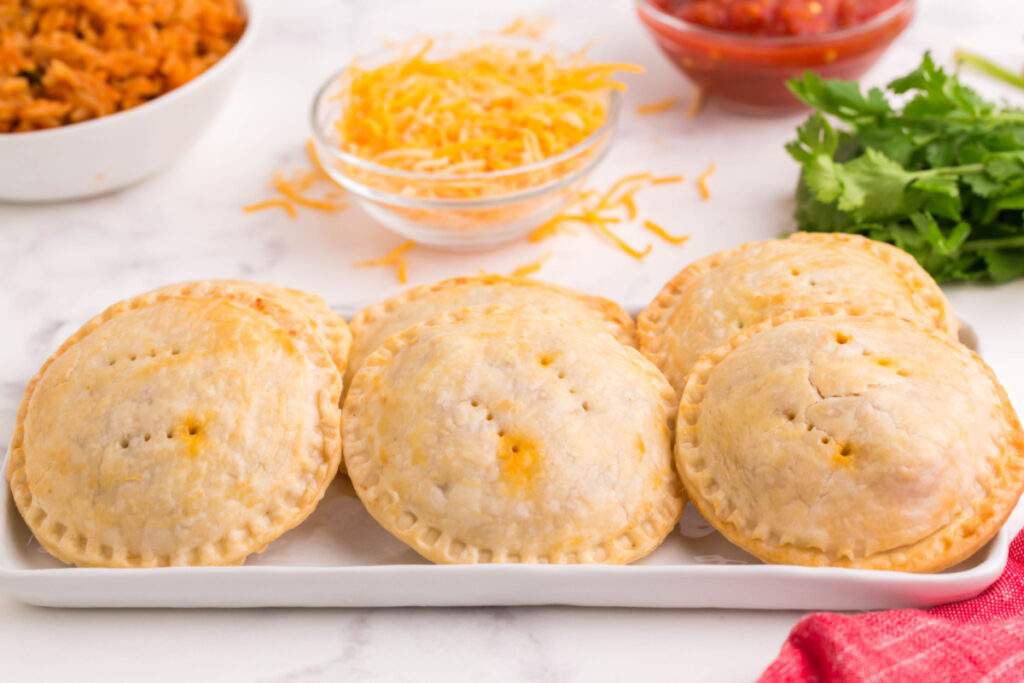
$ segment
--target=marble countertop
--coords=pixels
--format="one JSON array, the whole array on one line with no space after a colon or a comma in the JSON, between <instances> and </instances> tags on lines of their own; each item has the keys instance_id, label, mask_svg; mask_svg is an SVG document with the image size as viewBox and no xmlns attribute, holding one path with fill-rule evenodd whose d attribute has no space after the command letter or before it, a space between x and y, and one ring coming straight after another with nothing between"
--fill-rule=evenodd
<instances>
[{"instance_id":1,"label":"marble countertop","mask_svg":"<svg viewBox=\"0 0 1024 683\"><path fill-rule=\"evenodd\" d=\"M594 177L598 185L633 169L695 175L714 160L713 201L701 202L691 184L648 194L643 211L671 229L693 235L682 249L660 244L642 265L589 235L514 245L476 256L415 249L409 256L412 284L482 270L503 272L550 253L539 276L630 303L645 301L682 265L719 248L776 234L788 227L795 168L781 148L799 119L740 118L710 103L698 118L688 121L679 111L641 119L630 112L637 103L688 92L688 87L648 41L627 0L506 0L484 3L465 0L348 0L263 1L263 30L226 109L194 149L167 173L121 193L79 202L29 206L0 205L0 443L9 439L23 385L49 352L91 315L112 301L168 282L204 277L240 277L275 281L321 293L334 305L346 309L399 290L390 270L353 268L353 261L378 256L401 241L354 208L341 214L306 213L294 221L274 212L244 215L239 207L267 196L267 180L274 169L303 164L307 106L316 86L351 55L391 39L424 32L468 31L501 25L523 14L554 18L552 38L571 47L595 40L598 57L646 64L648 74L633 79L620 138ZM540 608L192 611L67 611L27 607L0 595L0 665L5 679L119 680L146 674L147 679L303 681L347 677L384 680L465 679L480 680L751 679L772 659L799 612ZM918 20L868 77L879 82L910 67L927 47L945 61L954 45L981 49L1011 64L1024 64L1020 27L1019 0L924 0ZM1003 380L1018 408L1024 406L1023 281L1003 287L950 287L950 296L979 334L985 356ZM647 238L638 230L627 235L640 243Z\"/></svg>"}]
</instances>

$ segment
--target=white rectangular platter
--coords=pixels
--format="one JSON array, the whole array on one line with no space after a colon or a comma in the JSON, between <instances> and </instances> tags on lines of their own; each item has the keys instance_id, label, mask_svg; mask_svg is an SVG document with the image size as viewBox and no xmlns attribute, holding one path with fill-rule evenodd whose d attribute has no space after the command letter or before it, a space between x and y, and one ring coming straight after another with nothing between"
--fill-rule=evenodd
<instances>
[{"instance_id":1,"label":"white rectangular platter","mask_svg":"<svg viewBox=\"0 0 1024 683\"><path fill-rule=\"evenodd\" d=\"M0 589L25 603L58 607L358 607L502 605L542 605L551 604L629 607L708 607L774 609L861 609L933 605L976 595L997 579L1007 561L1008 541L1005 529L969 561L942 574L918 575L905 573L765 565L728 543L689 507L679 528L648 558L628 567L592 565L483 565L443 566L429 564L381 529L364 510L345 477L337 479L313 516L241 567L192 567L157 569L82 569L65 567L44 552L22 521L5 485L0 515Z\"/></svg>"},{"instance_id":2,"label":"white rectangular platter","mask_svg":"<svg viewBox=\"0 0 1024 683\"><path fill-rule=\"evenodd\" d=\"M377 607L410 606L560 605L672 608L812 609L855 610L933 605L968 598L982 591L999 577L1007 561L1010 535L1005 529L969 560L944 572L926 575L897 572L766 565L729 543L688 506L679 526L652 555L631 566L577 565L478 565L442 566L430 564L382 530L363 508L346 477L338 477L309 519L239 567L133 569L129 570L70 568L53 559L40 547L22 520L4 481L0 503L0 590L25 603L57 607ZM965 343L977 344L968 328Z\"/></svg>"},{"instance_id":3,"label":"white rectangular platter","mask_svg":"<svg viewBox=\"0 0 1024 683\"><path fill-rule=\"evenodd\" d=\"M940 574L916 575L911 573L765 565L730 544L688 507L681 524L654 554L632 566L570 565L486 565L440 566L429 564L377 526L362 507L346 478L338 477L313 516L243 566L219 568L91 569L66 567L50 557L33 538L16 509L6 484L0 504L0 590L21 601L37 605L61 607L348 607L526 605L555 604L597 606L851 610L932 605L974 596L998 578L1008 558L1008 535L1005 529L969 561Z\"/></svg>"}]
</instances>

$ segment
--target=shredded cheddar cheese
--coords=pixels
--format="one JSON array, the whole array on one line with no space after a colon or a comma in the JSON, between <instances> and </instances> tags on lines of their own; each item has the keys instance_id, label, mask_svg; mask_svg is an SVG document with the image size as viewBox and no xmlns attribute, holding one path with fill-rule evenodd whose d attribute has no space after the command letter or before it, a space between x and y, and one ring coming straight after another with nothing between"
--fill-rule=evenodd
<instances>
[{"instance_id":1,"label":"shredded cheddar cheese","mask_svg":"<svg viewBox=\"0 0 1024 683\"><path fill-rule=\"evenodd\" d=\"M678 245L685 243L689 239L689 235L681 235L677 236L670 233L658 224L650 220L644 220L643 225L647 230L653 233L665 241L671 244Z\"/></svg>"},{"instance_id":2,"label":"shredded cheddar cheese","mask_svg":"<svg viewBox=\"0 0 1024 683\"><path fill-rule=\"evenodd\" d=\"M343 176L382 195L398 197L404 201L380 201L383 208L424 229L455 233L491 230L527 220L550 205L555 195L570 196L575 190L558 182L586 168L610 143L609 117L612 91L626 90L616 75L644 71L633 64L601 63L587 57L585 49L571 54L558 53L535 40L544 30L544 22L522 19L472 41L437 43L425 39L399 48L382 62L353 61L339 78L331 95L339 114L330 124L343 158L332 158L328 171L335 177ZM444 204L449 200L499 199L545 186L552 190L533 197L456 209ZM527 37L535 42L509 39Z\"/></svg>"},{"instance_id":3,"label":"shredded cheddar cheese","mask_svg":"<svg viewBox=\"0 0 1024 683\"><path fill-rule=\"evenodd\" d=\"M335 202L312 198L301 194L311 186L317 175L315 171L300 176L294 181L286 179L281 173L276 173L271 185L282 195L295 204L309 208L330 212L341 210L345 206Z\"/></svg>"},{"instance_id":4,"label":"shredded cheddar cheese","mask_svg":"<svg viewBox=\"0 0 1024 683\"><path fill-rule=\"evenodd\" d=\"M671 97L660 100L641 104L636 107L636 112L641 115L651 115L664 112L675 107L680 101L678 97Z\"/></svg>"},{"instance_id":5,"label":"shredded cheddar cheese","mask_svg":"<svg viewBox=\"0 0 1024 683\"><path fill-rule=\"evenodd\" d=\"M297 206L327 212L339 211L345 208L344 195L321 163L312 139L307 139L305 149L310 167L288 178L280 171L274 174L270 185L280 196L244 206L243 211L250 213L273 208L282 208L292 219L298 216ZM312 197L305 194L319 184L329 184L331 189L322 192L320 197Z\"/></svg>"},{"instance_id":6,"label":"shredded cheddar cheese","mask_svg":"<svg viewBox=\"0 0 1024 683\"><path fill-rule=\"evenodd\" d=\"M308 160L317 173L320 178L328 181L334 183L334 181L323 166L315 147L314 141L310 138L305 142L305 148Z\"/></svg>"},{"instance_id":7,"label":"shredded cheddar cheese","mask_svg":"<svg viewBox=\"0 0 1024 683\"><path fill-rule=\"evenodd\" d=\"M408 268L405 254L417 244L413 241L409 240L401 244L380 258L361 261L352 264L357 267L394 267L398 281L402 284L408 283Z\"/></svg>"},{"instance_id":8,"label":"shredded cheddar cheese","mask_svg":"<svg viewBox=\"0 0 1024 683\"><path fill-rule=\"evenodd\" d=\"M251 213L266 210L273 208L281 208L287 213L289 217L293 219L297 217L297 212L294 206L286 200L278 198L273 198L244 206L243 209L246 213Z\"/></svg>"},{"instance_id":9,"label":"shredded cheddar cheese","mask_svg":"<svg viewBox=\"0 0 1024 683\"><path fill-rule=\"evenodd\" d=\"M622 192L628 193L630 189L641 187L645 183L651 178L651 174L646 172L625 175L615 181L600 197L597 203L597 210L611 208L617 203L616 198L617 196L621 197Z\"/></svg>"},{"instance_id":10,"label":"shredded cheddar cheese","mask_svg":"<svg viewBox=\"0 0 1024 683\"><path fill-rule=\"evenodd\" d=\"M620 199L621 203L627 211L628 220L635 220L637 215L637 209L633 194L625 195Z\"/></svg>"},{"instance_id":11,"label":"shredded cheddar cheese","mask_svg":"<svg viewBox=\"0 0 1024 683\"><path fill-rule=\"evenodd\" d=\"M581 191L569 204L564 212L554 217L534 230L529 237L530 242L539 242L563 232L569 232L568 224L581 224L608 240L625 253L638 260L642 260L651 252L653 245L648 243L642 250L631 245L609 226L626 221L634 221L638 214L635 197L644 188L684 182L682 175L658 176L648 172L627 174L616 180L604 191L599 193L594 190ZM680 244L688 238L671 235L652 222L644 220L644 227L669 243Z\"/></svg>"},{"instance_id":12,"label":"shredded cheddar cheese","mask_svg":"<svg viewBox=\"0 0 1024 683\"><path fill-rule=\"evenodd\" d=\"M651 251L653 245L649 243L643 250L638 250L630 245L608 227L608 222L595 215L592 215L590 224L601 234L608 238L623 251L635 259L641 260L647 256Z\"/></svg>"},{"instance_id":13,"label":"shredded cheddar cheese","mask_svg":"<svg viewBox=\"0 0 1024 683\"><path fill-rule=\"evenodd\" d=\"M550 258L551 254L549 252L539 259L516 267L510 274L513 277L528 277L540 271L546 261Z\"/></svg>"},{"instance_id":14,"label":"shredded cheddar cheese","mask_svg":"<svg viewBox=\"0 0 1024 683\"><path fill-rule=\"evenodd\" d=\"M631 64L595 63L578 54L564 58L551 53L520 47L485 43L444 56L430 57L434 44L428 40L417 50L376 68L362 68L356 62L345 71L339 96L343 110L336 126L343 151L394 169L445 174L502 171L544 160L575 147L607 121L607 91L626 88L614 78L615 73L642 73L642 68Z\"/></svg>"},{"instance_id":15,"label":"shredded cheddar cheese","mask_svg":"<svg viewBox=\"0 0 1024 683\"><path fill-rule=\"evenodd\" d=\"M575 231L566 225L583 217L578 217L563 215L559 215L547 221L537 228L532 231L527 237L530 242L539 242L560 233L575 234Z\"/></svg>"},{"instance_id":16,"label":"shredded cheddar cheese","mask_svg":"<svg viewBox=\"0 0 1024 683\"><path fill-rule=\"evenodd\" d=\"M698 116L703 106L705 95L703 88L696 88L694 94L687 107L686 114L686 118L693 119Z\"/></svg>"},{"instance_id":17,"label":"shredded cheddar cheese","mask_svg":"<svg viewBox=\"0 0 1024 683\"><path fill-rule=\"evenodd\" d=\"M549 17L535 17L531 18L519 17L498 31L501 35L510 36L516 36L539 40L546 36L553 22Z\"/></svg>"},{"instance_id":18,"label":"shredded cheddar cheese","mask_svg":"<svg viewBox=\"0 0 1024 683\"><path fill-rule=\"evenodd\" d=\"M708 201L711 197L710 191L708 187L707 182L716 169L716 165L713 161L707 168L707 169L698 176L696 182L698 191L701 197L704 201Z\"/></svg>"}]
</instances>

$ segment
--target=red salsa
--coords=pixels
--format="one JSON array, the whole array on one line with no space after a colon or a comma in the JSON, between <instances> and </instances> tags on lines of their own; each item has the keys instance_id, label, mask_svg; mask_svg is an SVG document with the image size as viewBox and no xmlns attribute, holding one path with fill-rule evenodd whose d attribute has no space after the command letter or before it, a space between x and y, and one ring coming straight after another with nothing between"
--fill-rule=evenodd
<instances>
[{"instance_id":1,"label":"red salsa","mask_svg":"<svg viewBox=\"0 0 1024 683\"><path fill-rule=\"evenodd\" d=\"M786 88L786 81L811 69L828 78L858 79L908 25L914 12L915 0L636 0L640 17L666 55L696 84L725 103L758 113L785 112L802 107Z\"/></svg>"},{"instance_id":2,"label":"red salsa","mask_svg":"<svg viewBox=\"0 0 1024 683\"><path fill-rule=\"evenodd\" d=\"M686 21L719 30L765 36L794 36L817 35L847 28L861 24L897 4L900 0L658 0L663 11Z\"/></svg>"}]
</instances>

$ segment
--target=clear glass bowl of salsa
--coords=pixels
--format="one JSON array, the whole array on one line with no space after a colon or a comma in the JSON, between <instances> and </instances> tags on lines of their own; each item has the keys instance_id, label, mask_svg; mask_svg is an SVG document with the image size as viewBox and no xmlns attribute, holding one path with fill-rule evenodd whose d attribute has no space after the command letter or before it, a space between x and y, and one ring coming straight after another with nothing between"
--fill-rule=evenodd
<instances>
[{"instance_id":1,"label":"clear glass bowl of salsa","mask_svg":"<svg viewBox=\"0 0 1024 683\"><path fill-rule=\"evenodd\" d=\"M800 110L802 106L786 88L785 81L812 69L827 78L857 79L875 63L888 46L907 28L915 12L916 0L636 0L638 15L665 54L698 87L734 109L757 114L782 114Z\"/></svg>"}]
</instances>

